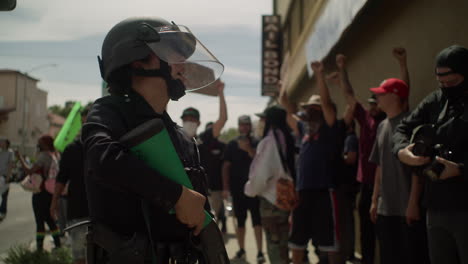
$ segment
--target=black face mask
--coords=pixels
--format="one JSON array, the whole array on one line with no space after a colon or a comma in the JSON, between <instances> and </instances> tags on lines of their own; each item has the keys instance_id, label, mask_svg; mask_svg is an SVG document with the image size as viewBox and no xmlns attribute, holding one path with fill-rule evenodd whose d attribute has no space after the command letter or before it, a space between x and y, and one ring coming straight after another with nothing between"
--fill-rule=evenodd
<instances>
[{"instance_id":1,"label":"black face mask","mask_svg":"<svg viewBox=\"0 0 468 264\"><path fill-rule=\"evenodd\" d=\"M309 134L313 134L317 133L321 126L324 121L324 119L322 111L317 110L313 110L309 109L306 114L307 125L306 132L307 130Z\"/></svg>"},{"instance_id":2,"label":"black face mask","mask_svg":"<svg viewBox=\"0 0 468 264\"><path fill-rule=\"evenodd\" d=\"M466 81L464 81L459 84L454 86L448 87L440 87L441 90L443 95L449 100L457 100L463 97L467 94L468 88L467 90L467 85Z\"/></svg>"},{"instance_id":3,"label":"black face mask","mask_svg":"<svg viewBox=\"0 0 468 264\"><path fill-rule=\"evenodd\" d=\"M161 60L160 66L161 65L160 69L150 70L142 69L140 68L132 70L135 75L149 77L162 77L166 82L169 98L174 101L176 101L186 94L185 91L186 89L184 84L181 80L173 78L171 74L171 69L169 65L165 62Z\"/></svg>"},{"instance_id":4,"label":"black face mask","mask_svg":"<svg viewBox=\"0 0 468 264\"><path fill-rule=\"evenodd\" d=\"M323 120L323 115L322 111L313 109L308 109L306 112L306 120L313 123L321 123Z\"/></svg>"},{"instance_id":5,"label":"black face mask","mask_svg":"<svg viewBox=\"0 0 468 264\"><path fill-rule=\"evenodd\" d=\"M373 119L380 121L385 119L386 117L386 113L382 111L379 111L377 115L373 117L375 118Z\"/></svg>"},{"instance_id":6,"label":"black face mask","mask_svg":"<svg viewBox=\"0 0 468 264\"><path fill-rule=\"evenodd\" d=\"M457 45L453 45L443 50L437 55L436 60L436 70L440 67L445 67L450 68L451 72L443 73L437 75L447 75L453 73L458 73L465 77L465 80L461 83L455 86L449 87L440 87L443 94L448 100L457 100L465 96L468 89L468 84L466 80L468 73L468 66L467 62L468 58L468 49Z\"/></svg>"}]
</instances>

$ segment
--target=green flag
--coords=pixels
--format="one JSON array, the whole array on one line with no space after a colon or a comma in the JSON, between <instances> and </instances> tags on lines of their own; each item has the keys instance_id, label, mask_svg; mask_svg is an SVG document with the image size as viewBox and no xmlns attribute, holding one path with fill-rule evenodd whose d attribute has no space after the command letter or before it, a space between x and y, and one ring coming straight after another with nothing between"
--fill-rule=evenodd
<instances>
[{"instance_id":1,"label":"green flag","mask_svg":"<svg viewBox=\"0 0 468 264\"><path fill-rule=\"evenodd\" d=\"M78 134L80 130L82 125L81 120L81 113L80 115L81 106L80 102L75 102L75 103L66 120L60 131L56 137L54 142L54 146L58 151L63 152L67 145L73 141Z\"/></svg>"}]
</instances>

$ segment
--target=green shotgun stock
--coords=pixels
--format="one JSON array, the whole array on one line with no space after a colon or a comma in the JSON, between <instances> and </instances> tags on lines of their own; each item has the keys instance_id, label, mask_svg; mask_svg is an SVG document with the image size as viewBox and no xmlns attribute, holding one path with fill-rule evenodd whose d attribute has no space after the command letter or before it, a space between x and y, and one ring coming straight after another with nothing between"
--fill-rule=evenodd
<instances>
[{"instance_id":1,"label":"green shotgun stock","mask_svg":"<svg viewBox=\"0 0 468 264\"><path fill-rule=\"evenodd\" d=\"M193 186L178 155L162 120L158 118L148 121L137 127L123 136L119 141L131 150L131 152L142 160L153 169L162 175L188 188L193 190ZM197 249L201 251L207 264L221 264L230 263L224 244L222 235L216 223L209 213L205 211L204 227L198 237L192 237L191 242ZM175 213L172 209L170 213Z\"/></svg>"},{"instance_id":2,"label":"green shotgun stock","mask_svg":"<svg viewBox=\"0 0 468 264\"><path fill-rule=\"evenodd\" d=\"M193 190L192 184L177 153L163 122L161 119L153 119L144 123L123 136L120 140L122 144L130 148L132 153L142 160L153 169L165 177L170 179L188 188ZM209 213L205 211L205 215L204 226L208 225L213 219Z\"/></svg>"}]
</instances>

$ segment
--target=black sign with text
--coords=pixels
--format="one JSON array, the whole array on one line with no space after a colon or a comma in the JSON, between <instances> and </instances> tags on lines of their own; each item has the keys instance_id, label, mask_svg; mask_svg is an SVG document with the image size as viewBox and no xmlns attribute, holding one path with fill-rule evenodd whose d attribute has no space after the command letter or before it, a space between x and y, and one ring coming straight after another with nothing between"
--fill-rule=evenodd
<instances>
[{"instance_id":1,"label":"black sign with text","mask_svg":"<svg viewBox=\"0 0 468 264\"><path fill-rule=\"evenodd\" d=\"M281 58L282 44L281 29L280 16L276 15L264 15L262 18L262 88L261 92L262 96L274 96L278 94L278 83L280 79Z\"/></svg>"}]
</instances>

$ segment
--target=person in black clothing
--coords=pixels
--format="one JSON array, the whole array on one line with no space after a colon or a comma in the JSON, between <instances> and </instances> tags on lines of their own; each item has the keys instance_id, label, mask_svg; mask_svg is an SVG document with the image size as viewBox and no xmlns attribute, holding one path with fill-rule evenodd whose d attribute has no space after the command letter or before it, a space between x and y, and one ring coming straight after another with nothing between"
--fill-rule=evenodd
<instances>
[{"instance_id":1,"label":"person in black clothing","mask_svg":"<svg viewBox=\"0 0 468 264\"><path fill-rule=\"evenodd\" d=\"M356 261L355 254L355 224L354 211L356 208L356 198L359 187L359 184L356 179L358 164L358 139L355 132L355 123L353 119L350 124L351 125L346 126L346 134L344 142L343 155L344 164L343 169L342 181L339 188L342 201L342 221L343 253L346 260L352 261ZM349 111L353 112L354 110Z\"/></svg>"},{"instance_id":2,"label":"person in black clothing","mask_svg":"<svg viewBox=\"0 0 468 264\"><path fill-rule=\"evenodd\" d=\"M223 187L222 178L222 169L223 159L222 159L226 146L226 144L218 140L218 138L213 136L213 123L209 122L206 126L205 131L200 134L198 138L200 143L199 146L201 162L207 173L208 177L208 188L210 192L209 199L213 210L217 218L221 224L223 233L227 233L226 218L224 211L224 206L222 194Z\"/></svg>"},{"instance_id":3,"label":"person in black clothing","mask_svg":"<svg viewBox=\"0 0 468 264\"><path fill-rule=\"evenodd\" d=\"M309 98L308 102L300 104L305 112L305 122L300 120L295 114L296 110L296 105L288 100L286 92L282 94L280 100L288 111L288 125L301 138L301 142L296 183L299 199L299 203L292 213L292 222L289 240L289 247L292 252L292 262L296 264L303 263L306 249L311 239L320 251L328 256L328 263L344 263L344 259L341 255L341 248L340 237L337 236L340 218L334 213L340 210L340 205L337 201L338 196L336 189L339 185L339 181L342 164L343 134L342 122L338 122L336 115L336 108L330 98L324 75L324 65L320 62L316 61L311 64L317 83L319 95L314 94Z\"/></svg>"},{"instance_id":4,"label":"person in black clothing","mask_svg":"<svg viewBox=\"0 0 468 264\"><path fill-rule=\"evenodd\" d=\"M3 177L4 184L6 185L6 190L1 194L0 213L0 221L3 221L6 216L7 212L7 208L9 189L9 182L11 182L12 170L14 166L14 154L10 148L10 141L6 138L0 138L0 178Z\"/></svg>"},{"instance_id":5,"label":"person in black clothing","mask_svg":"<svg viewBox=\"0 0 468 264\"><path fill-rule=\"evenodd\" d=\"M235 259L245 259L245 250L244 246L245 238L245 224L248 210L251 214L251 218L258 250L257 257L257 262L261 263L265 261L264 255L262 252L262 231L259 200L256 196L255 198L247 197L244 193L244 186L248 179L250 165L255 154L258 141L251 136L252 126L250 116L244 115L238 118L239 131L240 136L228 143L224 156L223 171L223 195L226 200L231 195L233 204L234 214L237 220L237 225L236 234L239 246L239 250L236 254Z\"/></svg>"},{"instance_id":6,"label":"person in black clothing","mask_svg":"<svg viewBox=\"0 0 468 264\"><path fill-rule=\"evenodd\" d=\"M58 210L58 199L68 183L67 205L67 209L66 213L67 217L67 225L69 226L85 220L89 215L85 188L84 184L83 157L82 143L78 138L66 147L61 157L59 174L57 176L55 190L52 201L50 210L52 215L54 216ZM70 230L71 241L72 245L72 256L75 263L85 263L85 241L86 227L83 226L78 228Z\"/></svg>"},{"instance_id":7,"label":"person in black clothing","mask_svg":"<svg viewBox=\"0 0 468 264\"><path fill-rule=\"evenodd\" d=\"M67 225L70 226L76 224L85 220L89 217L88 206L84 181L84 161L83 146L79 137L67 146L61 156L59 172L56 179L56 183L51 205L50 210L52 216L56 216L60 206L59 197L67 187ZM75 264L85 264L85 244L86 226L84 225L79 227L71 229L69 232L71 238L72 254L73 260ZM84 109L81 113L83 123L85 122L89 109Z\"/></svg>"},{"instance_id":8,"label":"person in black clothing","mask_svg":"<svg viewBox=\"0 0 468 264\"><path fill-rule=\"evenodd\" d=\"M115 258L122 250L133 245L144 253L147 262L151 256L151 250L138 247L141 236L148 237L157 252L158 263L167 263L176 257L187 257L188 251L187 245L190 234L197 236L201 231L205 217L204 209L209 207L206 201L206 190L203 186L204 175L196 172L201 171L195 143L172 121L166 110L169 100L177 100L184 95L186 90L198 89L213 83L222 74L223 66L199 41L186 27L158 18L139 18L126 19L114 26L105 37L102 49L102 61L99 57L102 78L108 83L110 95L97 100L93 105L82 130L82 139L85 156L85 181L90 217L96 230L101 229L125 242L114 251L106 239L99 244L97 231L95 235L95 243L107 253L107 258ZM144 162L130 153L129 149L120 143L119 139L131 130L151 119L162 120L179 157L193 182L197 181L195 190L191 190L163 176L151 168ZM148 210L143 209L142 203L147 204ZM209 70L209 76L201 76ZM198 64L202 60L205 66ZM174 209L175 215L169 212Z\"/></svg>"},{"instance_id":9,"label":"person in black clothing","mask_svg":"<svg viewBox=\"0 0 468 264\"><path fill-rule=\"evenodd\" d=\"M468 221L468 176L464 166L468 161L468 58L468 49L460 46L451 46L441 51L436 59L435 74L440 87L424 99L409 116L405 118L397 128L393 137L394 143L393 151L403 163L413 166L429 167L431 163L437 166L443 165L443 169L431 177L425 173L420 173L421 179L425 186L423 203L427 210L427 229L430 260L432 264L447 263L468 263L468 229L466 225ZM421 141L417 141L417 147L410 143L410 139L416 128L422 125L434 125L434 136L430 136ZM453 153L447 157L434 157L429 153L435 148L436 143L449 150ZM429 144L428 138L434 140Z\"/></svg>"}]
</instances>

